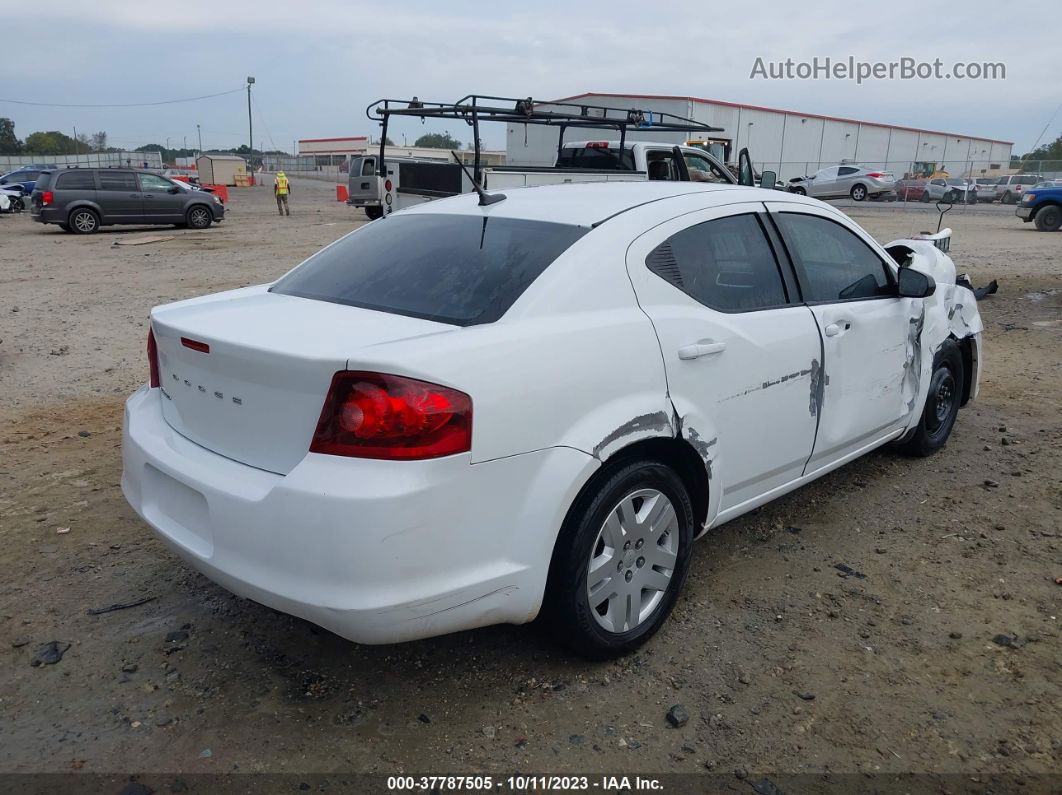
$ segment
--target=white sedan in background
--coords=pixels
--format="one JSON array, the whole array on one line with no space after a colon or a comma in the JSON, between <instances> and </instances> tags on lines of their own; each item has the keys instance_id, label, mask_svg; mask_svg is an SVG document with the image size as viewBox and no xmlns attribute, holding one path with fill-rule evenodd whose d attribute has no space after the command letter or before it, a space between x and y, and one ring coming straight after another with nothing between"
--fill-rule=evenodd
<instances>
[{"instance_id":1,"label":"white sedan in background","mask_svg":"<svg viewBox=\"0 0 1062 795\"><path fill-rule=\"evenodd\" d=\"M854 165L843 164L818 170L814 175L790 179L788 190L798 195L806 195L821 199L849 197L856 201L862 201L869 197L875 197L889 195L895 190L896 182L894 175L890 172Z\"/></svg>"},{"instance_id":2,"label":"white sedan in background","mask_svg":"<svg viewBox=\"0 0 1062 795\"><path fill-rule=\"evenodd\" d=\"M482 207L473 193L425 204L367 224L327 247L275 282L157 307L151 312L148 345L151 380L128 400L124 420L122 488L131 505L166 543L197 569L235 593L310 620L358 643L397 642L503 622L526 623L544 611L570 646L592 658L624 653L644 642L664 623L685 580L695 537L891 441L924 455L944 446L961 406L977 394L982 327L972 292L956 284L954 265L931 241L899 241L885 249L842 213L814 199L735 185L650 182L569 185L510 190L506 199Z\"/></svg>"}]
</instances>

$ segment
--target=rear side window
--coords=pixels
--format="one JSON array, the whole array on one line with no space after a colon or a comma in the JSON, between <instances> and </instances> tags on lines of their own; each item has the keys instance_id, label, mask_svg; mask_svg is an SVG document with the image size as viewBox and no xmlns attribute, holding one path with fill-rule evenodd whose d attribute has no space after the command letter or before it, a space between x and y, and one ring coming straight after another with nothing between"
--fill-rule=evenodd
<instances>
[{"instance_id":1,"label":"rear side window","mask_svg":"<svg viewBox=\"0 0 1062 795\"><path fill-rule=\"evenodd\" d=\"M95 190L95 178L93 172L89 171L79 171L75 170L64 173L58 176L56 184L57 189L78 190Z\"/></svg>"},{"instance_id":2,"label":"rear side window","mask_svg":"<svg viewBox=\"0 0 1062 795\"><path fill-rule=\"evenodd\" d=\"M463 326L494 322L501 317L524 291L556 258L589 230L569 225L474 215L413 214L398 215L372 222L311 257L271 288L271 292L361 307Z\"/></svg>"},{"instance_id":3,"label":"rear side window","mask_svg":"<svg viewBox=\"0 0 1062 795\"><path fill-rule=\"evenodd\" d=\"M797 213L781 212L774 215L800 274L806 300L813 302L824 302L894 296L891 276L883 260L860 238L840 224L821 217Z\"/></svg>"},{"instance_id":4,"label":"rear side window","mask_svg":"<svg viewBox=\"0 0 1062 795\"><path fill-rule=\"evenodd\" d=\"M625 148L621 158L618 157L618 147L574 147L562 149L555 166L563 168L586 168L593 169L634 170L634 160L632 151Z\"/></svg>"},{"instance_id":5,"label":"rear side window","mask_svg":"<svg viewBox=\"0 0 1062 795\"><path fill-rule=\"evenodd\" d=\"M121 172L101 170L99 173L100 189L104 191L120 191L139 192L139 187L137 182L136 175L132 172Z\"/></svg>"},{"instance_id":6,"label":"rear side window","mask_svg":"<svg viewBox=\"0 0 1062 795\"><path fill-rule=\"evenodd\" d=\"M648 256L645 263L649 269L697 301L711 308L727 312L755 310L787 304L787 297L774 255L758 219L754 214L743 214L705 222L680 231L658 246Z\"/></svg>"},{"instance_id":7,"label":"rear side window","mask_svg":"<svg viewBox=\"0 0 1062 795\"><path fill-rule=\"evenodd\" d=\"M35 190L44 190L49 188L53 179L53 174L50 172L42 172L35 183Z\"/></svg>"}]
</instances>

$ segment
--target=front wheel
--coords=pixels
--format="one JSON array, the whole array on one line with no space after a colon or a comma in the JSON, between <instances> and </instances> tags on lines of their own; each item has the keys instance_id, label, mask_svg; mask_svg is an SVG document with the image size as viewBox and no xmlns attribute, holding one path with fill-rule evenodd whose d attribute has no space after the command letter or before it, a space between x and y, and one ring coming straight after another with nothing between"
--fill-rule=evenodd
<instances>
[{"instance_id":1,"label":"front wheel","mask_svg":"<svg viewBox=\"0 0 1062 795\"><path fill-rule=\"evenodd\" d=\"M1034 216L1034 220L1036 227L1039 231L1058 231L1062 225L1062 207L1055 205L1047 205L1038 210Z\"/></svg>"},{"instance_id":2,"label":"front wheel","mask_svg":"<svg viewBox=\"0 0 1062 795\"><path fill-rule=\"evenodd\" d=\"M604 659L630 652L648 640L666 620L684 583L691 559L694 524L692 505L685 485L673 470L658 462L643 460L619 464L610 472L599 476L577 499L565 521L554 552L547 586L545 613L559 631L559 636L579 653L591 659Z\"/></svg>"},{"instance_id":3,"label":"front wheel","mask_svg":"<svg viewBox=\"0 0 1062 795\"><path fill-rule=\"evenodd\" d=\"M213 219L210 210L204 206L197 205L188 210L187 217L187 226L194 229L207 229L211 224Z\"/></svg>"},{"instance_id":4,"label":"front wheel","mask_svg":"<svg viewBox=\"0 0 1062 795\"><path fill-rule=\"evenodd\" d=\"M802 187L796 187L792 189L792 193L802 196L808 195L807 194L806 190Z\"/></svg>"},{"instance_id":5,"label":"front wheel","mask_svg":"<svg viewBox=\"0 0 1062 795\"><path fill-rule=\"evenodd\" d=\"M922 416L914 433L906 442L904 446L907 452L924 458L944 446L954 426L961 400L964 379L963 360L957 344L949 339L944 344L935 358L928 392Z\"/></svg>"},{"instance_id":6,"label":"front wheel","mask_svg":"<svg viewBox=\"0 0 1062 795\"><path fill-rule=\"evenodd\" d=\"M867 191L866 187L858 183L857 185L853 186L850 192L850 197L855 201L862 201L866 199L867 195Z\"/></svg>"},{"instance_id":7,"label":"front wheel","mask_svg":"<svg viewBox=\"0 0 1062 795\"><path fill-rule=\"evenodd\" d=\"M16 213L20 213L24 211L25 207L23 198L20 196L16 196L11 199L11 207L12 211Z\"/></svg>"}]
</instances>

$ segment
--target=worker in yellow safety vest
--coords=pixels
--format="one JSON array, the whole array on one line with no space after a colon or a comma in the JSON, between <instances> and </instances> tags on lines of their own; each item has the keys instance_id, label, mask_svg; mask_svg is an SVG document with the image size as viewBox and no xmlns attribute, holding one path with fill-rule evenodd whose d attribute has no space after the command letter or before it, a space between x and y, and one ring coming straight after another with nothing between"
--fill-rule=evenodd
<instances>
[{"instance_id":1,"label":"worker in yellow safety vest","mask_svg":"<svg viewBox=\"0 0 1062 795\"><path fill-rule=\"evenodd\" d=\"M275 178L274 185L274 193L276 198L279 216L287 215L290 216L290 211L288 205L288 200L290 192L290 186L288 178L283 171L278 171Z\"/></svg>"}]
</instances>

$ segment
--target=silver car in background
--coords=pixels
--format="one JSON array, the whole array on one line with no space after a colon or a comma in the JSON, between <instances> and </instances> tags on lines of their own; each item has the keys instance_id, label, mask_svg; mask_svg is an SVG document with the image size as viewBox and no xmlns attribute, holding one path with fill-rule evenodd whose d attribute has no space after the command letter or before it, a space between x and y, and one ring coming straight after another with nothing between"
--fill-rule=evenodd
<instances>
[{"instance_id":1,"label":"silver car in background","mask_svg":"<svg viewBox=\"0 0 1062 795\"><path fill-rule=\"evenodd\" d=\"M893 192L896 184L895 176L890 172L872 169L862 166L842 164L822 169L809 176L793 178L789 183L788 190L799 195L808 195L820 199L849 197L856 201L862 201L868 197L876 197Z\"/></svg>"},{"instance_id":2,"label":"silver car in background","mask_svg":"<svg viewBox=\"0 0 1062 795\"><path fill-rule=\"evenodd\" d=\"M959 203L972 204L978 202L978 190L974 181L967 178L933 178L926 184L926 201L947 201L951 203Z\"/></svg>"}]
</instances>

